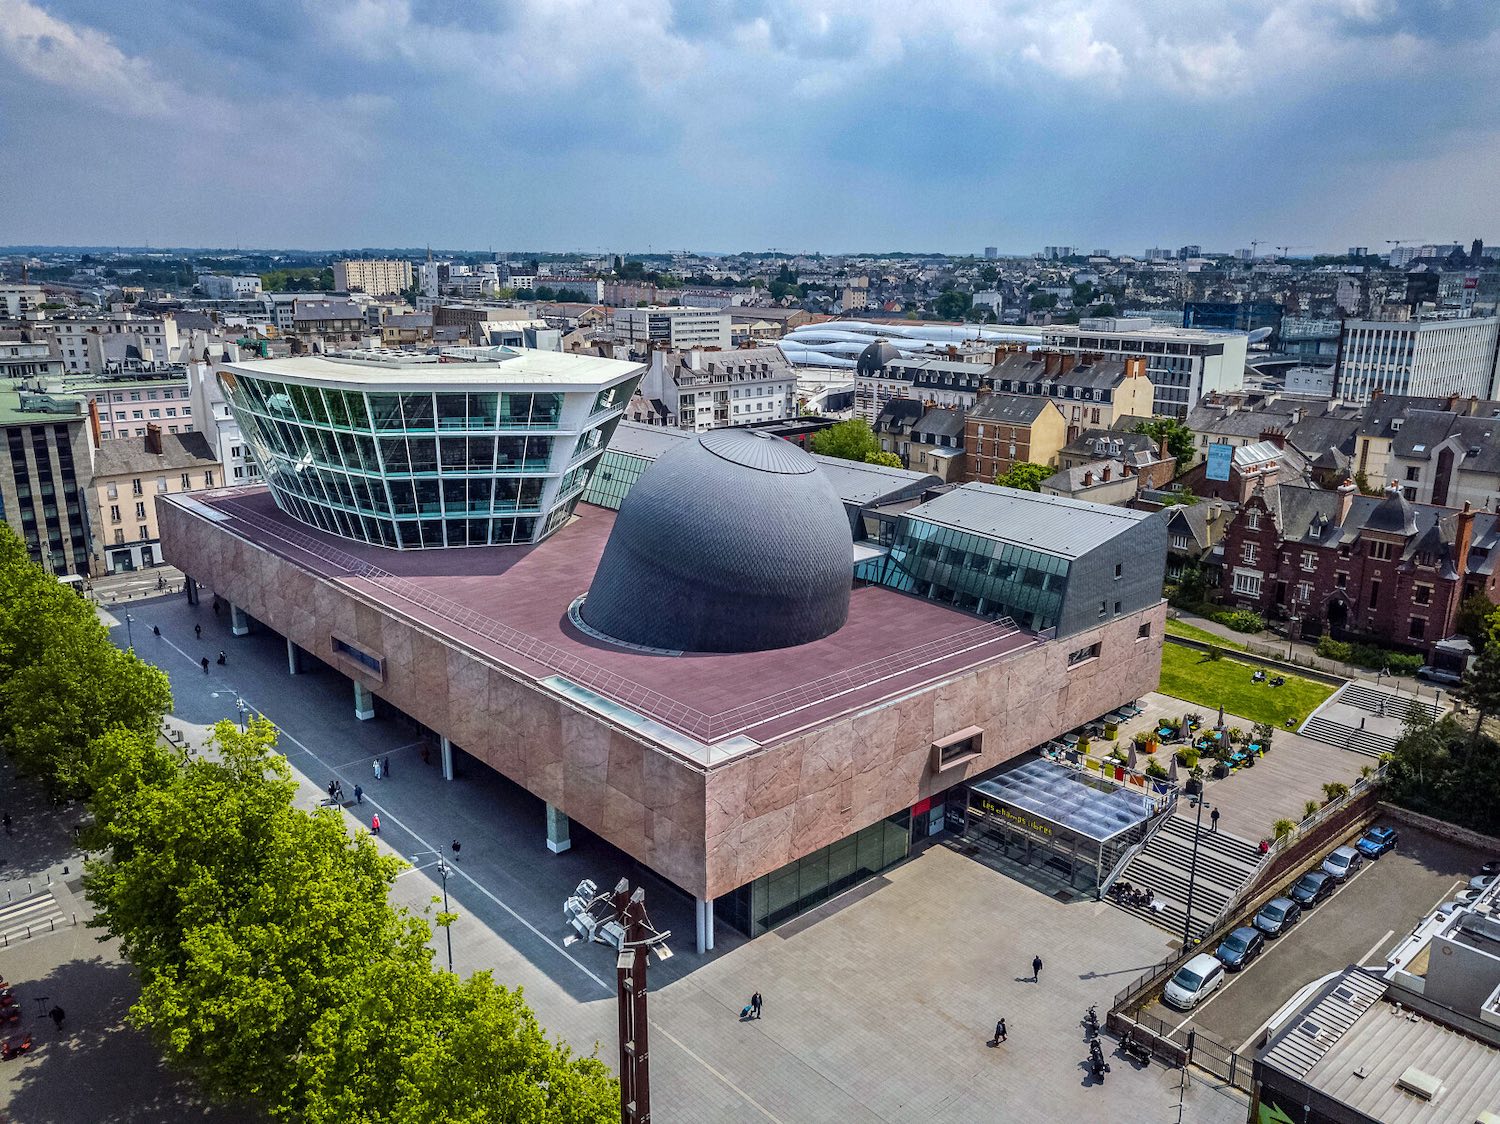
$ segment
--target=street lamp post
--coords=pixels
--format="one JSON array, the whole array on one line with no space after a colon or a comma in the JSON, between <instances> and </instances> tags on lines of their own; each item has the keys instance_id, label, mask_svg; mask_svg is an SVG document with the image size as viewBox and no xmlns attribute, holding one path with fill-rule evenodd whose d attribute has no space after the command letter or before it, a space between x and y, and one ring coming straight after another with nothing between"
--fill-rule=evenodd
<instances>
[{"instance_id":1,"label":"street lamp post","mask_svg":"<svg viewBox=\"0 0 1500 1124\"><path fill-rule=\"evenodd\" d=\"M1204 795L1201 791L1197 796L1197 813L1193 846L1190 863L1189 882L1185 911L1183 942L1184 952L1190 945L1191 915L1195 890L1196 868L1201 830L1202 809L1204 802Z\"/></svg>"},{"instance_id":2,"label":"street lamp post","mask_svg":"<svg viewBox=\"0 0 1500 1124\"><path fill-rule=\"evenodd\" d=\"M133 619L132 615L127 612L124 617L125 622L127 626L127 637L129 649L133 651L133 628L132 630Z\"/></svg>"},{"instance_id":3,"label":"street lamp post","mask_svg":"<svg viewBox=\"0 0 1500 1124\"><path fill-rule=\"evenodd\" d=\"M450 869L441 853L436 850L421 852L413 856L414 860L428 854L437 856L435 868L440 877L442 889L443 911L445 915L449 913L449 905L446 884ZM451 935L451 922L443 925L446 940L447 964L449 973L453 974L453 957Z\"/></svg>"},{"instance_id":4,"label":"street lamp post","mask_svg":"<svg viewBox=\"0 0 1500 1124\"><path fill-rule=\"evenodd\" d=\"M243 697L237 697L235 704L239 713L241 732L245 733L247 729L247 704Z\"/></svg>"}]
</instances>

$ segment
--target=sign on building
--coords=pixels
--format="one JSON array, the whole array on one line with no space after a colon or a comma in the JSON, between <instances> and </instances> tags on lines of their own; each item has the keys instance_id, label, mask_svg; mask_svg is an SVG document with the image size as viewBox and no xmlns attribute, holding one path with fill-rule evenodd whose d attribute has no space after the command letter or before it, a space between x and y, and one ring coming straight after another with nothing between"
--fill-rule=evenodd
<instances>
[{"instance_id":1,"label":"sign on building","mask_svg":"<svg viewBox=\"0 0 1500 1124\"><path fill-rule=\"evenodd\" d=\"M1215 443L1208 447L1206 474L1206 480L1227 482L1230 478L1230 471L1233 455L1233 446L1226 443Z\"/></svg>"}]
</instances>

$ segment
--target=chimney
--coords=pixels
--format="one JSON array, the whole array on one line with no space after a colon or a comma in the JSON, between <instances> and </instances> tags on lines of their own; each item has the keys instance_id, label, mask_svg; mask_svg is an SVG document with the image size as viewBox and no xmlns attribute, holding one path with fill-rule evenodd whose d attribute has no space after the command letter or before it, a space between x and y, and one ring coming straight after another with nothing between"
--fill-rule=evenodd
<instances>
[{"instance_id":1,"label":"chimney","mask_svg":"<svg viewBox=\"0 0 1500 1124\"><path fill-rule=\"evenodd\" d=\"M1470 416L1477 416L1478 412L1478 400L1477 395L1470 395L1467 413Z\"/></svg>"},{"instance_id":2,"label":"chimney","mask_svg":"<svg viewBox=\"0 0 1500 1124\"><path fill-rule=\"evenodd\" d=\"M1083 476L1082 482L1082 486L1086 488L1092 486L1094 479L1094 475L1092 470L1086 470Z\"/></svg>"},{"instance_id":3,"label":"chimney","mask_svg":"<svg viewBox=\"0 0 1500 1124\"><path fill-rule=\"evenodd\" d=\"M159 425L153 423L148 425L145 440L146 451L157 455L163 454L161 429Z\"/></svg>"},{"instance_id":4,"label":"chimney","mask_svg":"<svg viewBox=\"0 0 1500 1124\"><path fill-rule=\"evenodd\" d=\"M1338 502L1336 523L1342 526L1346 522L1352 506L1352 500L1358 489L1352 479L1346 478L1342 484L1336 489L1338 496Z\"/></svg>"},{"instance_id":5,"label":"chimney","mask_svg":"<svg viewBox=\"0 0 1500 1124\"><path fill-rule=\"evenodd\" d=\"M947 347L947 354L949 359L956 360L958 356L958 351L956 345L950 343Z\"/></svg>"},{"instance_id":6,"label":"chimney","mask_svg":"<svg viewBox=\"0 0 1500 1124\"><path fill-rule=\"evenodd\" d=\"M102 445L100 416L96 399L90 398L88 402L88 410L91 434L94 448L99 449Z\"/></svg>"},{"instance_id":7,"label":"chimney","mask_svg":"<svg viewBox=\"0 0 1500 1124\"><path fill-rule=\"evenodd\" d=\"M1146 357L1142 356L1127 356L1125 360L1125 376L1129 378L1140 377L1144 378L1147 374Z\"/></svg>"},{"instance_id":8,"label":"chimney","mask_svg":"<svg viewBox=\"0 0 1500 1124\"><path fill-rule=\"evenodd\" d=\"M1467 568L1473 533L1475 514L1469 501L1465 501L1462 509L1457 518L1454 547L1455 565L1459 582L1461 586L1467 574Z\"/></svg>"},{"instance_id":9,"label":"chimney","mask_svg":"<svg viewBox=\"0 0 1500 1124\"><path fill-rule=\"evenodd\" d=\"M1273 443L1279 449L1284 449L1286 442L1285 434L1281 431L1276 429L1268 428L1262 430L1259 436L1260 441Z\"/></svg>"},{"instance_id":10,"label":"chimney","mask_svg":"<svg viewBox=\"0 0 1500 1124\"><path fill-rule=\"evenodd\" d=\"M1291 412L1291 424L1294 426L1301 422L1303 414L1302 406L1295 406Z\"/></svg>"},{"instance_id":11,"label":"chimney","mask_svg":"<svg viewBox=\"0 0 1500 1124\"><path fill-rule=\"evenodd\" d=\"M1460 397L1457 393L1448 396L1444 407L1445 411L1452 412L1456 410Z\"/></svg>"},{"instance_id":12,"label":"chimney","mask_svg":"<svg viewBox=\"0 0 1500 1124\"><path fill-rule=\"evenodd\" d=\"M1164 436L1158 440L1158 447L1157 451L1159 460L1164 461L1171 457L1168 439Z\"/></svg>"},{"instance_id":13,"label":"chimney","mask_svg":"<svg viewBox=\"0 0 1500 1124\"><path fill-rule=\"evenodd\" d=\"M1101 468L1101 482L1110 482L1112 475L1112 467L1107 463Z\"/></svg>"},{"instance_id":14,"label":"chimney","mask_svg":"<svg viewBox=\"0 0 1500 1124\"><path fill-rule=\"evenodd\" d=\"M1044 377L1051 377L1059 374L1061 356L1058 352L1048 352L1043 355L1044 366L1043 373Z\"/></svg>"},{"instance_id":15,"label":"chimney","mask_svg":"<svg viewBox=\"0 0 1500 1124\"><path fill-rule=\"evenodd\" d=\"M1072 370L1077 362L1077 356L1070 353L1061 355L1058 373L1059 377L1066 375Z\"/></svg>"}]
</instances>

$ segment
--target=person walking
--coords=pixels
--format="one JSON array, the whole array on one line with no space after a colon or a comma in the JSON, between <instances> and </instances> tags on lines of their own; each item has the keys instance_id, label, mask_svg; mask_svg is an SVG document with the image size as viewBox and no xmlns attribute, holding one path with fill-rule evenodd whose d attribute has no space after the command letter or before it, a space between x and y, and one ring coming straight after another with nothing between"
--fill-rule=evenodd
<instances>
[{"instance_id":1,"label":"person walking","mask_svg":"<svg viewBox=\"0 0 1500 1124\"><path fill-rule=\"evenodd\" d=\"M451 844L451 849L454 856L454 860L458 861L461 849L461 843L456 839L454 839Z\"/></svg>"},{"instance_id":2,"label":"person walking","mask_svg":"<svg viewBox=\"0 0 1500 1124\"><path fill-rule=\"evenodd\" d=\"M202 631L201 624L195 624L195 638L200 639L201 641L201 637Z\"/></svg>"},{"instance_id":3,"label":"person walking","mask_svg":"<svg viewBox=\"0 0 1500 1124\"><path fill-rule=\"evenodd\" d=\"M1033 982L1039 982L1040 971L1043 969L1043 961L1039 955L1034 957L1032 962L1033 974Z\"/></svg>"},{"instance_id":4,"label":"person walking","mask_svg":"<svg viewBox=\"0 0 1500 1124\"><path fill-rule=\"evenodd\" d=\"M154 636L158 637L162 636L158 625L153 625L152 630Z\"/></svg>"},{"instance_id":5,"label":"person walking","mask_svg":"<svg viewBox=\"0 0 1500 1124\"><path fill-rule=\"evenodd\" d=\"M389 779L390 773L390 758L388 755L383 758L382 765L382 775L384 779Z\"/></svg>"},{"instance_id":6,"label":"person walking","mask_svg":"<svg viewBox=\"0 0 1500 1124\"><path fill-rule=\"evenodd\" d=\"M758 1020L761 1016L763 1002L761 994L757 991L752 995L750 1003L754 1018Z\"/></svg>"},{"instance_id":7,"label":"person walking","mask_svg":"<svg viewBox=\"0 0 1500 1124\"><path fill-rule=\"evenodd\" d=\"M997 1045L1006 1041L1007 1033L1006 1022L1004 1018L1000 1018L996 1023L994 1041Z\"/></svg>"},{"instance_id":8,"label":"person walking","mask_svg":"<svg viewBox=\"0 0 1500 1124\"><path fill-rule=\"evenodd\" d=\"M380 819L378 813L374 813L372 816L372 834L378 836L380 831Z\"/></svg>"},{"instance_id":9,"label":"person walking","mask_svg":"<svg viewBox=\"0 0 1500 1124\"><path fill-rule=\"evenodd\" d=\"M328 785L326 790L331 801L335 800L336 792L336 781L331 780Z\"/></svg>"},{"instance_id":10,"label":"person walking","mask_svg":"<svg viewBox=\"0 0 1500 1124\"><path fill-rule=\"evenodd\" d=\"M362 805L363 789L359 784L356 784L353 791L357 805Z\"/></svg>"},{"instance_id":11,"label":"person walking","mask_svg":"<svg viewBox=\"0 0 1500 1124\"><path fill-rule=\"evenodd\" d=\"M225 652L221 650L218 654L217 663L220 666L225 666L226 662L226 656Z\"/></svg>"},{"instance_id":12,"label":"person walking","mask_svg":"<svg viewBox=\"0 0 1500 1124\"><path fill-rule=\"evenodd\" d=\"M375 780L379 781L382 776L381 762L379 758L375 758L373 761L373 771Z\"/></svg>"},{"instance_id":13,"label":"person walking","mask_svg":"<svg viewBox=\"0 0 1500 1124\"><path fill-rule=\"evenodd\" d=\"M202 669L205 675L209 674L209 661L207 657L203 657L200 662L201 662Z\"/></svg>"},{"instance_id":14,"label":"person walking","mask_svg":"<svg viewBox=\"0 0 1500 1124\"><path fill-rule=\"evenodd\" d=\"M61 1030L65 1017L65 1012L60 1006L54 1005L48 1013L54 1024L57 1030Z\"/></svg>"},{"instance_id":15,"label":"person walking","mask_svg":"<svg viewBox=\"0 0 1500 1124\"><path fill-rule=\"evenodd\" d=\"M1211 822L1211 833L1217 833L1219 826L1220 812L1215 806L1211 812L1210 818Z\"/></svg>"}]
</instances>

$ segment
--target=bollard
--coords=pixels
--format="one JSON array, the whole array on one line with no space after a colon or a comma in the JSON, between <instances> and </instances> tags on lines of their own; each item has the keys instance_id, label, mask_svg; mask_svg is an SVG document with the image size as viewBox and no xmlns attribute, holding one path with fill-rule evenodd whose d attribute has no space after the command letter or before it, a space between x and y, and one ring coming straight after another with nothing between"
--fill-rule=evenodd
<instances>
[{"instance_id":1,"label":"bollard","mask_svg":"<svg viewBox=\"0 0 1500 1124\"><path fill-rule=\"evenodd\" d=\"M55 932L55 919L49 919L49 931Z\"/></svg>"}]
</instances>

